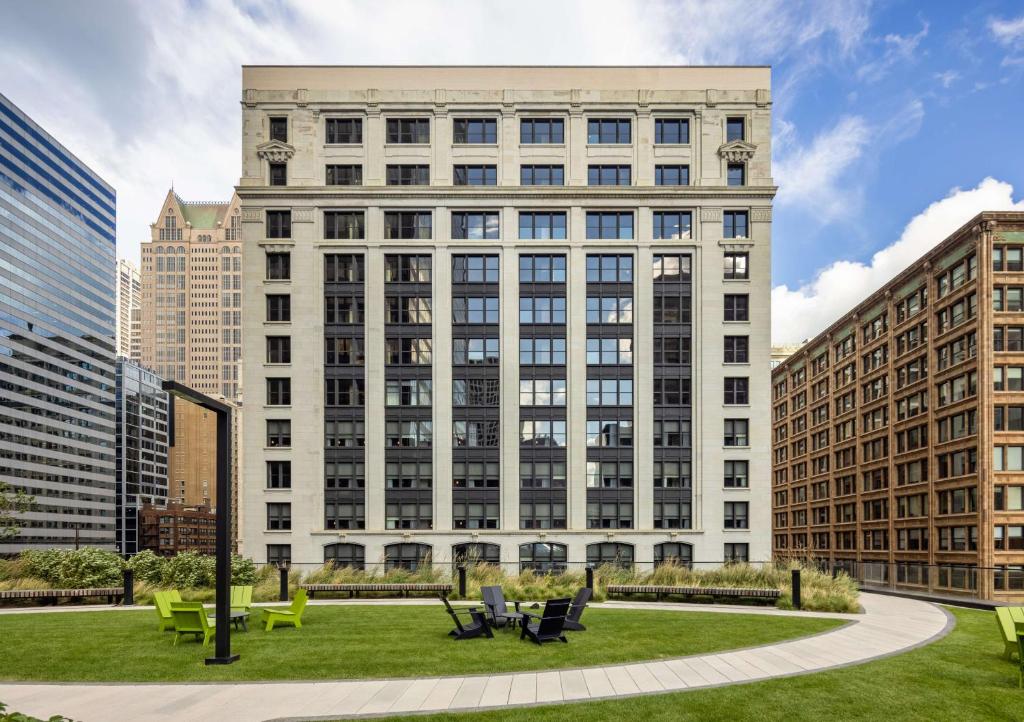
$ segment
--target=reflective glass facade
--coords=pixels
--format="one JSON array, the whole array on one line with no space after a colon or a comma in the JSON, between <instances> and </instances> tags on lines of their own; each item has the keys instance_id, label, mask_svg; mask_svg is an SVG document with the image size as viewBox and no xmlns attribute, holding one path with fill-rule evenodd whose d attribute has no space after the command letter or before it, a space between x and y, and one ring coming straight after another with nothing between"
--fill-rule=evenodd
<instances>
[{"instance_id":1,"label":"reflective glass facade","mask_svg":"<svg viewBox=\"0 0 1024 722\"><path fill-rule=\"evenodd\" d=\"M0 545L0 554L27 548L84 545L114 549L115 542L115 191L0 94L0 390L0 479L35 496L35 507L24 516L20 534Z\"/></svg>"}]
</instances>

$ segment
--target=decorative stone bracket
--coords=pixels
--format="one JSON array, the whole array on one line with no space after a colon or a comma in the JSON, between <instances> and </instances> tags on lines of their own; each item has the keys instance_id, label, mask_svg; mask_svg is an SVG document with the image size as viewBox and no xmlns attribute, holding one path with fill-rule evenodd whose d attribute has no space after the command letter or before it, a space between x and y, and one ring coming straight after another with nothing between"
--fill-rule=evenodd
<instances>
[{"instance_id":1,"label":"decorative stone bracket","mask_svg":"<svg viewBox=\"0 0 1024 722\"><path fill-rule=\"evenodd\" d=\"M718 150L719 155L728 162L747 162L751 160L757 148L756 145L740 140L736 140L722 145Z\"/></svg>"},{"instance_id":2,"label":"decorative stone bracket","mask_svg":"<svg viewBox=\"0 0 1024 722\"><path fill-rule=\"evenodd\" d=\"M259 145L256 148L258 157L273 163L288 162L294 154L294 146L277 140L273 140Z\"/></svg>"}]
</instances>

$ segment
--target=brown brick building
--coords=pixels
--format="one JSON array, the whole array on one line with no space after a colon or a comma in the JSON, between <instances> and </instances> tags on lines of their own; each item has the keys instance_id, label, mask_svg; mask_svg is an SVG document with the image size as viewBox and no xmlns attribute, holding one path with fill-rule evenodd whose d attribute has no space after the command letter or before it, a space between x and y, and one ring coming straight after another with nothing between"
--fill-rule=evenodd
<instances>
[{"instance_id":1,"label":"brown brick building","mask_svg":"<svg viewBox=\"0 0 1024 722\"><path fill-rule=\"evenodd\" d=\"M192 551L211 555L215 553L216 528L216 515L207 506L192 507L171 503L165 508L146 505L139 511L141 536L140 548L149 549L161 556L172 556L181 551Z\"/></svg>"},{"instance_id":2,"label":"brown brick building","mask_svg":"<svg viewBox=\"0 0 1024 722\"><path fill-rule=\"evenodd\" d=\"M844 569L867 584L944 594L960 594L998 600L1024 600L1024 231L1024 212L986 212L977 216L773 370L773 552L776 557L801 556Z\"/></svg>"}]
</instances>

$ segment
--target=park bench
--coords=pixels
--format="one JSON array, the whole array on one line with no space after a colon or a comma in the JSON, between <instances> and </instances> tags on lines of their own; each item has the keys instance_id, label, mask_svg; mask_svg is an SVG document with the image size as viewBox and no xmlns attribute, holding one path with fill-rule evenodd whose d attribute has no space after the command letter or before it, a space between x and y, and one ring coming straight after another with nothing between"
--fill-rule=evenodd
<instances>
[{"instance_id":1,"label":"park bench","mask_svg":"<svg viewBox=\"0 0 1024 722\"><path fill-rule=\"evenodd\" d=\"M348 593L350 598L362 593L400 593L405 598L411 593L426 593L445 596L451 593L453 588L453 584L429 583L342 583L340 584L303 584L298 586L308 592L310 598L313 599L317 593Z\"/></svg>"},{"instance_id":2,"label":"park bench","mask_svg":"<svg viewBox=\"0 0 1024 722\"><path fill-rule=\"evenodd\" d=\"M774 602L781 596L781 591L776 589L737 588L719 587L692 587L648 585L607 585L608 594L621 594L625 595L640 594L654 595L658 601L673 595L688 597L701 596L711 597L715 599L732 599Z\"/></svg>"},{"instance_id":3,"label":"park bench","mask_svg":"<svg viewBox=\"0 0 1024 722\"><path fill-rule=\"evenodd\" d=\"M89 597L106 597L109 605L120 601L124 595L124 587L104 587L102 588L63 589L44 589L32 590L20 589L0 591L0 601L11 600L37 600L44 605L55 605L61 599L69 599L76 601Z\"/></svg>"}]
</instances>

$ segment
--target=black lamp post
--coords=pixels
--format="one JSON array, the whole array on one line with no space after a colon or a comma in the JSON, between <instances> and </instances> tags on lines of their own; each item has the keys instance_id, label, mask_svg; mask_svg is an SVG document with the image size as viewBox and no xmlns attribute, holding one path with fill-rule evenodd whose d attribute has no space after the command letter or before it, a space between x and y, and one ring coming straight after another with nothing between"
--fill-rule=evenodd
<instances>
[{"instance_id":1,"label":"black lamp post","mask_svg":"<svg viewBox=\"0 0 1024 722\"><path fill-rule=\"evenodd\" d=\"M169 417L171 441L174 436L174 398L181 398L215 413L217 420L217 461L216 562L216 621L215 656L205 659L207 665L230 664L239 659L239 655L231 653L230 635L231 631L230 608L231 561L231 425L232 407L198 392L175 381L164 381L162 389L168 393L170 401Z\"/></svg>"}]
</instances>

